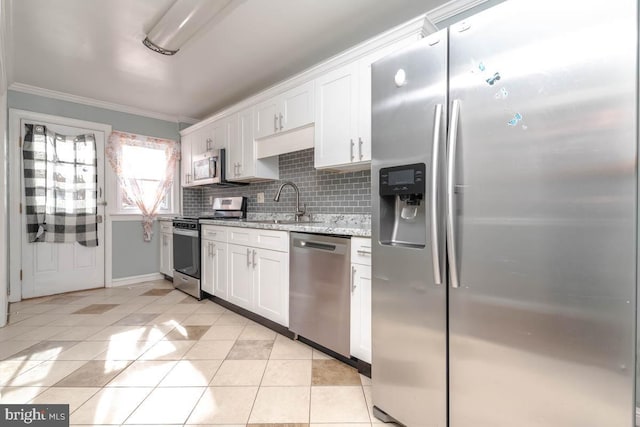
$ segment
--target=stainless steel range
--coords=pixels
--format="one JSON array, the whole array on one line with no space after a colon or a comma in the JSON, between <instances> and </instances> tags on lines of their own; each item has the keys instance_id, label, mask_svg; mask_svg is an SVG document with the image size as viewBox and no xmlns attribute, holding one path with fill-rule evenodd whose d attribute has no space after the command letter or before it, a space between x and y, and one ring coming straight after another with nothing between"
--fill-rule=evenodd
<instances>
[{"instance_id":1,"label":"stainless steel range","mask_svg":"<svg viewBox=\"0 0 640 427\"><path fill-rule=\"evenodd\" d=\"M247 201L245 197L214 198L212 209L196 217L178 217L173 219L173 252L174 274L174 287L200 300L202 297L200 281L201 268L200 239L200 219L237 220L242 220L246 218Z\"/></svg>"}]
</instances>

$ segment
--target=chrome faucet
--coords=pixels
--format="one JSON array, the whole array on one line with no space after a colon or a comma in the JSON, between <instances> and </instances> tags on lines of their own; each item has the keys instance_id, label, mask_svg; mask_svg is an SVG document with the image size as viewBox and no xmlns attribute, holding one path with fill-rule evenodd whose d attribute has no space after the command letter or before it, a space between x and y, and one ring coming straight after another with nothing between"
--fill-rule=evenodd
<instances>
[{"instance_id":1,"label":"chrome faucet","mask_svg":"<svg viewBox=\"0 0 640 427\"><path fill-rule=\"evenodd\" d=\"M289 185L295 190L296 194L296 205L295 220L296 222L300 221L300 218L305 215L306 211L306 204L303 204L302 210L300 207L299 189L296 184L290 181L286 181L279 188L273 200L276 202L279 202L280 196L282 191L285 186Z\"/></svg>"}]
</instances>

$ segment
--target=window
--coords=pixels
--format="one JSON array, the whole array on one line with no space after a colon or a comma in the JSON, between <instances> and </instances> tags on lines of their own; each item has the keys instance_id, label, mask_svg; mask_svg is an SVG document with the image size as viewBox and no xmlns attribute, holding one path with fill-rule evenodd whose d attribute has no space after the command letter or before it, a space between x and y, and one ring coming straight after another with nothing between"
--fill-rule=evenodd
<instances>
[{"instance_id":1,"label":"window","mask_svg":"<svg viewBox=\"0 0 640 427\"><path fill-rule=\"evenodd\" d=\"M122 147L123 169L123 175L129 179L134 179L140 188L146 206L151 206L155 201L155 192L161 182L164 178L167 162L166 150L162 148L131 145L125 145ZM138 212L139 209L134 200L128 196L126 192L122 191L122 186L118 185L117 189L119 205L118 209L124 211ZM159 211L164 212L172 212L173 188L169 188L168 192L162 200L159 206Z\"/></svg>"},{"instance_id":2,"label":"window","mask_svg":"<svg viewBox=\"0 0 640 427\"><path fill-rule=\"evenodd\" d=\"M174 178L178 176L177 172L180 155L180 145L175 141L113 131L107 144L106 153L112 170L115 174L115 199L111 213L133 213L142 215L145 241L151 241L153 221L159 213L168 213L176 209L177 205L176 200L178 196L178 184Z\"/></svg>"}]
</instances>

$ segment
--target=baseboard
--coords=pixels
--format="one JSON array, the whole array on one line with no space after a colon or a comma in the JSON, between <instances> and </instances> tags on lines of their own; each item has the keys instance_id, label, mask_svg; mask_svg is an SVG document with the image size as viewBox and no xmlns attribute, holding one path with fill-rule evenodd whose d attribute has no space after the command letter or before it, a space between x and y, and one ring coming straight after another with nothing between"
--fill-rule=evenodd
<instances>
[{"instance_id":1,"label":"baseboard","mask_svg":"<svg viewBox=\"0 0 640 427\"><path fill-rule=\"evenodd\" d=\"M124 286L150 281L161 280L165 278L163 274L159 273L151 273L149 274L139 275L135 276L123 277L125 278L112 279L111 284L107 287L115 287Z\"/></svg>"}]
</instances>

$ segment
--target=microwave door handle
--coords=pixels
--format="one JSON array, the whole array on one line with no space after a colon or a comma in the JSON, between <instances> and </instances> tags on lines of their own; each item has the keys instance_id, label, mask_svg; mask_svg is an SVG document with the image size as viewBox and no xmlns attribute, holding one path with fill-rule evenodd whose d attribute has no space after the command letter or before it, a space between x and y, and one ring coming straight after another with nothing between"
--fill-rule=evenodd
<instances>
[{"instance_id":1,"label":"microwave door handle","mask_svg":"<svg viewBox=\"0 0 640 427\"><path fill-rule=\"evenodd\" d=\"M211 157L210 160L210 175L213 179L214 178L217 176L217 164L216 159L215 157Z\"/></svg>"}]
</instances>

